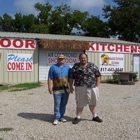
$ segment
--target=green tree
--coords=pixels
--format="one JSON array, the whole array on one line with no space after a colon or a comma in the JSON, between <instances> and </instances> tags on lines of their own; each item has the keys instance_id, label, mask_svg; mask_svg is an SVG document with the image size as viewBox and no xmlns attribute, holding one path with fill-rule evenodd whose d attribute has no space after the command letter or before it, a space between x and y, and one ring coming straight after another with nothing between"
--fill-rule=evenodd
<instances>
[{"instance_id":1,"label":"green tree","mask_svg":"<svg viewBox=\"0 0 140 140\"><path fill-rule=\"evenodd\" d=\"M48 26L43 23L39 23L41 24L33 24L30 29L30 32L33 33L37 33L48 34L49 32Z\"/></svg>"},{"instance_id":2,"label":"green tree","mask_svg":"<svg viewBox=\"0 0 140 140\"><path fill-rule=\"evenodd\" d=\"M84 31L84 35L86 36L99 37L109 37L108 27L106 23L99 19L99 17L94 16L90 16L92 17L88 18L82 26L82 30Z\"/></svg>"},{"instance_id":3,"label":"green tree","mask_svg":"<svg viewBox=\"0 0 140 140\"><path fill-rule=\"evenodd\" d=\"M14 22L14 31L17 32L24 32L24 25L23 21L24 23L23 19L23 15L21 13L17 13L13 16L15 17Z\"/></svg>"},{"instance_id":4,"label":"green tree","mask_svg":"<svg viewBox=\"0 0 140 140\"><path fill-rule=\"evenodd\" d=\"M70 6L66 6L68 5L62 3L60 6L55 7L53 11L52 12L50 19L50 33L55 34L61 34L66 35L71 34L71 32L73 28L72 23L71 25L72 21L72 17L73 17L72 15Z\"/></svg>"},{"instance_id":5,"label":"green tree","mask_svg":"<svg viewBox=\"0 0 140 140\"><path fill-rule=\"evenodd\" d=\"M112 6L112 7L109 5L105 5L103 9L104 14L103 12L104 18L106 18L108 20L107 23L109 27L109 29L110 35L114 36L118 36L119 39L123 40L136 42L140 42L140 0L114 0L114 2L118 5L116 6Z\"/></svg>"},{"instance_id":6,"label":"green tree","mask_svg":"<svg viewBox=\"0 0 140 140\"><path fill-rule=\"evenodd\" d=\"M43 23L47 25L49 25L50 17L51 13L52 5L51 6L48 2L44 4L40 4L39 2L34 4L34 8L38 11L38 17L37 15L38 23Z\"/></svg>"},{"instance_id":7,"label":"green tree","mask_svg":"<svg viewBox=\"0 0 140 140\"><path fill-rule=\"evenodd\" d=\"M35 24L36 24L36 20L37 20L35 16L32 14L28 14L30 15L23 15L23 31L28 33L32 32L33 34L33 30L32 29Z\"/></svg>"},{"instance_id":8,"label":"green tree","mask_svg":"<svg viewBox=\"0 0 140 140\"><path fill-rule=\"evenodd\" d=\"M31 30L32 32L37 33L45 33L43 34L47 33L45 34L49 33L50 20L52 5L51 6L48 2L44 4L42 4L38 2L39 3L35 3L34 6L34 8L37 10L38 14L36 18L36 21L34 25L32 25Z\"/></svg>"},{"instance_id":9,"label":"green tree","mask_svg":"<svg viewBox=\"0 0 140 140\"><path fill-rule=\"evenodd\" d=\"M0 31L5 31L12 32L13 30L13 26L14 22L13 24L14 20L11 16L6 13L4 13L2 17L0 15Z\"/></svg>"},{"instance_id":10,"label":"green tree","mask_svg":"<svg viewBox=\"0 0 140 140\"><path fill-rule=\"evenodd\" d=\"M76 32L73 34L79 35L83 35L84 31L83 28L84 30L85 23L86 21L89 17L89 13L87 11L83 12L82 12L78 10L74 10L73 13L73 26L75 30L76 28Z\"/></svg>"}]
</instances>

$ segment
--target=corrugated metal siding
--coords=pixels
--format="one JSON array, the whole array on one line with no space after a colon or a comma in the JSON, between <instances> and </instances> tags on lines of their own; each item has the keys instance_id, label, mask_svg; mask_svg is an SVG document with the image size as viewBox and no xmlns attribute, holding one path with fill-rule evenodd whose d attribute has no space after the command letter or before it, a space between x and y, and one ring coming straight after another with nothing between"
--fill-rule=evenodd
<instances>
[{"instance_id":1,"label":"corrugated metal siding","mask_svg":"<svg viewBox=\"0 0 140 140\"><path fill-rule=\"evenodd\" d=\"M22 50L6 49L0 49L1 56L0 63L0 83L17 83L21 82L19 83L30 82L37 82L38 80L38 48L37 46L35 50ZM28 72L20 71L22 72L16 71L12 71L8 72L7 69L7 53L11 53L26 54L33 54L33 71Z\"/></svg>"},{"instance_id":2,"label":"corrugated metal siding","mask_svg":"<svg viewBox=\"0 0 140 140\"><path fill-rule=\"evenodd\" d=\"M97 67L101 67L98 65L100 64L100 60L99 57L100 53L90 51L86 51L86 53L88 56L88 61L94 63ZM132 60L132 55L130 54L124 54L124 72L128 72L132 71L132 62L131 64ZM101 78L101 80L113 79L111 78L114 78L110 75L105 75L107 76L103 75ZM115 56L115 53L114 54Z\"/></svg>"},{"instance_id":3,"label":"corrugated metal siding","mask_svg":"<svg viewBox=\"0 0 140 140\"><path fill-rule=\"evenodd\" d=\"M132 61L133 57L132 54L124 54L124 72L129 72L134 70L132 68L133 64L132 66Z\"/></svg>"},{"instance_id":4,"label":"corrugated metal siding","mask_svg":"<svg viewBox=\"0 0 140 140\"><path fill-rule=\"evenodd\" d=\"M88 61L93 63L97 66L99 67L99 53L90 51L86 51L86 53L88 56Z\"/></svg>"}]
</instances>

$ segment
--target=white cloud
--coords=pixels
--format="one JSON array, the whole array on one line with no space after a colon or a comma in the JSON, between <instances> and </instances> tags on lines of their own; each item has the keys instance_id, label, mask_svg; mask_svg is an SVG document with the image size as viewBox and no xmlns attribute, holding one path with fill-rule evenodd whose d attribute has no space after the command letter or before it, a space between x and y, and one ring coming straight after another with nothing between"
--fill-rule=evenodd
<instances>
[{"instance_id":1,"label":"white cloud","mask_svg":"<svg viewBox=\"0 0 140 140\"><path fill-rule=\"evenodd\" d=\"M99 12L104 5L105 3L106 5L105 0L59 0L56 2L55 0L48 0L49 3L53 4L52 5L53 7L55 2L55 4L58 3L57 4L61 2L66 3L74 10L75 9L80 9L78 10L83 11L96 10L96 8ZM38 2L43 4L44 3L48 2L46 0L15 0L14 5L16 8L17 13L19 12L23 14L33 14L37 15L37 11L34 8L34 4ZM98 12L96 11L94 11L96 12Z\"/></svg>"},{"instance_id":2,"label":"white cloud","mask_svg":"<svg viewBox=\"0 0 140 140\"><path fill-rule=\"evenodd\" d=\"M102 6L106 3L105 2L104 0L71 0L70 4L72 8L77 8L83 10L89 10L91 8L100 7L98 8L104 7Z\"/></svg>"},{"instance_id":3,"label":"white cloud","mask_svg":"<svg viewBox=\"0 0 140 140\"><path fill-rule=\"evenodd\" d=\"M18 9L20 13L25 14L37 14L37 12L34 8L34 4L38 2L41 3L45 2L43 1L45 0L15 0L14 4L17 9Z\"/></svg>"}]
</instances>

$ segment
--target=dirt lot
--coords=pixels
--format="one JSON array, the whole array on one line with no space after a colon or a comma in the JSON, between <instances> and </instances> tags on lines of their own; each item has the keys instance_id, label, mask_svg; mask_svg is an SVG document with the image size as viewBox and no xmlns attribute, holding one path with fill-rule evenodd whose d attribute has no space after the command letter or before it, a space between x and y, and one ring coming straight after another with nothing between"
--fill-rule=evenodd
<instances>
[{"instance_id":1,"label":"dirt lot","mask_svg":"<svg viewBox=\"0 0 140 140\"><path fill-rule=\"evenodd\" d=\"M65 123L59 122L57 126L52 125L53 111L53 96L48 93L47 88L45 84L41 87L34 89L25 91L17 92L0 92L0 128L13 128L13 130L8 132L0 131L0 139L5 140L140 140L140 82L136 82L136 85L125 85L105 84L101 84L100 89L100 97L99 102L97 108L97 112L99 116L103 119L103 123L99 123L91 121L92 116L87 105L84 110L82 116L82 121L76 125L72 124L72 121L75 116L75 107L76 109L75 100L75 94L70 94L69 102L68 103L66 112L65 117L68 121Z\"/></svg>"}]
</instances>

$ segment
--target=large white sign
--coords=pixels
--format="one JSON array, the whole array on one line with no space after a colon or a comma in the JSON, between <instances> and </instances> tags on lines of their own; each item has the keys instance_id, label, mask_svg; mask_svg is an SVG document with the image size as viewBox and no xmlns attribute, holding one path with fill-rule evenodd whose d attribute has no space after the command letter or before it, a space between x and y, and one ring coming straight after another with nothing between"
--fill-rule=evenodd
<instances>
[{"instance_id":1,"label":"large white sign","mask_svg":"<svg viewBox=\"0 0 140 140\"><path fill-rule=\"evenodd\" d=\"M116 52L121 53L133 53L131 52L136 53L140 53L140 46L125 45L116 44L112 44L100 43L95 43L93 42L89 44L89 51L102 52L111 52L109 53L114 52L118 53Z\"/></svg>"},{"instance_id":2,"label":"large white sign","mask_svg":"<svg viewBox=\"0 0 140 140\"><path fill-rule=\"evenodd\" d=\"M66 57L66 64L72 65L79 61L79 57L78 59L79 55L77 52L64 52L52 51L48 51L47 56L47 60L48 64L53 64L57 63L57 57L61 54L65 55Z\"/></svg>"},{"instance_id":3,"label":"large white sign","mask_svg":"<svg viewBox=\"0 0 140 140\"><path fill-rule=\"evenodd\" d=\"M33 55L31 54L22 54L8 53L7 56L7 71L33 71Z\"/></svg>"},{"instance_id":4,"label":"large white sign","mask_svg":"<svg viewBox=\"0 0 140 140\"><path fill-rule=\"evenodd\" d=\"M36 41L32 39L16 39L18 38L14 39L9 38L11 39L7 38L0 38L0 49L35 49L36 47Z\"/></svg>"},{"instance_id":5,"label":"large white sign","mask_svg":"<svg viewBox=\"0 0 140 140\"><path fill-rule=\"evenodd\" d=\"M122 54L105 53L100 53L100 71L102 75L111 75L115 72L114 71L118 70L116 71L123 71L124 69L124 55Z\"/></svg>"}]
</instances>

